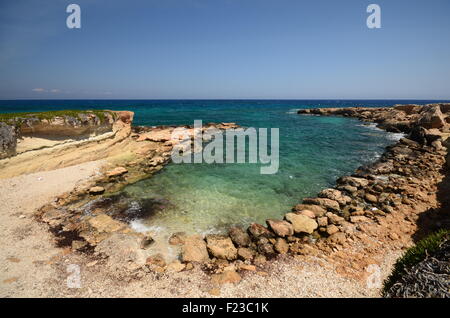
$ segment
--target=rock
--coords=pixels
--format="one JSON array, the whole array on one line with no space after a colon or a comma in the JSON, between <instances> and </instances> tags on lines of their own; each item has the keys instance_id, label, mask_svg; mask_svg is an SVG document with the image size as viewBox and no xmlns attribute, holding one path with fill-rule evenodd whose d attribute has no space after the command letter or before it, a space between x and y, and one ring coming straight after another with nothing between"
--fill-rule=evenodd
<instances>
[{"instance_id":1,"label":"rock","mask_svg":"<svg viewBox=\"0 0 450 318\"><path fill-rule=\"evenodd\" d=\"M176 260L174 262L170 263L167 267L167 271L170 272L180 272L184 270L186 266L186 265L181 263L180 261Z\"/></svg>"},{"instance_id":2,"label":"rock","mask_svg":"<svg viewBox=\"0 0 450 318\"><path fill-rule=\"evenodd\" d=\"M353 194L358 191L358 188L350 185L346 185L341 188L349 193Z\"/></svg>"},{"instance_id":3,"label":"rock","mask_svg":"<svg viewBox=\"0 0 450 318\"><path fill-rule=\"evenodd\" d=\"M269 220L266 220L267 225L269 226L276 235L281 237L290 236L294 234L293 228L291 224L285 221L272 219L267 219Z\"/></svg>"},{"instance_id":4,"label":"rock","mask_svg":"<svg viewBox=\"0 0 450 318\"><path fill-rule=\"evenodd\" d=\"M403 111L408 115L415 113L417 113L421 107L417 105L397 105L393 108L397 110Z\"/></svg>"},{"instance_id":5,"label":"rock","mask_svg":"<svg viewBox=\"0 0 450 318\"><path fill-rule=\"evenodd\" d=\"M346 176L339 178L337 181L338 184L347 184L354 187L360 188L364 188L368 186L369 182L367 179L363 178L355 177Z\"/></svg>"},{"instance_id":6,"label":"rock","mask_svg":"<svg viewBox=\"0 0 450 318\"><path fill-rule=\"evenodd\" d=\"M314 214L315 213L309 210L302 210L302 211L298 213L298 214L306 216L312 219L315 219L316 217L316 215Z\"/></svg>"},{"instance_id":7,"label":"rock","mask_svg":"<svg viewBox=\"0 0 450 318\"><path fill-rule=\"evenodd\" d=\"M350 222L353 223L365 222L369 222L370 219L366 218L368 217L362 216L350 216Z\"/></svg>"},{"instance_id":8,"label":"rock","mask_svg":"<svg viewBox=\"0 0 450 318\"><path fill-rule=\"evenodd\" d=\"M1 159L13 156L16 154L17 141L17 137L16 132L14 126L7 125L6 123L2 122L0 122L0 159Z\"/></svg>"},{"instance_id":9,"label":"rock","mask_svg":"<svg viewBox=\"0 0 450 318\"><path fill-rule=\"evenodd\" d=\"M97 195L101 194L105 192L105 189L103 187L99 186L94 186L89 189L89 193L93 195Z\"/></svg>"},{"instance_id":10,"label":"rock","mask_svg":"<svg viewBox=\"0 0 450 318\"><path fill-rule=\"evenodd\" d=\"M256 266L252 265L245 264L241 264L239 267L240 270L255 271L256 271Z\"/></svg>"},{"instance_id":11,"label":"rock","mask_svg":"<svg viewBox=\"0 0 450 318\"><path fill-rule=\"evenodd\" d=\"M327 226L328 224L328 219L326 216L324 217L317 218L317 220L318 226L323 227Z\"/></svg>"},{"instance_id":12,"label":"rock","mask_svg":"<svg viewBox=\"0 0 450 318\"><path fill-rule=\"evenodd\" d=\"M345 243L346 239L346 238L345 234L341 232L337 232L330 236L329 236L327 240L332 243L334 244L338 244L343 245Z\"/></svg>"},{"instance_id":13,"label":"rock","mask_svg":"<svg viewBox=\"0 0 450 318\"><path fill-rule=\"evenodd\" d=\"M151 237L152 236L148 234L143 236L140 242L140 248L143 249L147 249L154 241L155 240Z\"/></svg>"},{"instance_id":14,"label":"rock","mask_svg":"<svg viewBox=\"0 0 450 318\"><path fill-rule=\"evenodd\" d=\"M318 226L318 225L315 220L303 215L300 215L292 213L287 213L285 216L286 220L290 222L293 226L294 232L297 233L306 233L311 234Z\"/></svg>"},{"instance_id":15,"label":"rock","mask_svg":"<svg viewBox=\"0 0 450 318\"><path fill-rule=\"evenodd\" d=\"M257 239L257 238L262 237L273 237L273 233L270 232L267 228L262 225L255 223L253 223L249 226L248 231L250 234L252 236Z\"/></svg>"},{"instance_id":16,"label":"rock","mask_svg":"<svg viewBox=\"0 0 450 318\"><path fill-rule=\"evenodd\" d=\"M186 237L185 241L182 247L182 262L205 262L209 260L209 256L206 244L202 237L197 235Z\"/></svg>"},{"instance_id":17,"label":"rock","mask_svg":"<svg viewBox=\"0 0 450 318\"><path fill-rule=\"evenodd\" d=\"M122 167L116 167L116 168L107 172L106 175L108 177L115 177L120 176L127 173L129 171L126 168Z\"/></svg>"},{"instance_id":18,"label":"rock","mask_svg":"<svg viewBox=\"0 0 450 318\"><path fill-rule=\"evenodd\" d=\"M259 254L255 256L254 260L254 264L258 265L262 265L266 263L267 261L266 257L263 255Z\"/></svg>"},{"instance_id":19,"label":"rock","mask_svg":"<svg viewBox=\"0 0 450 318\"><path fill-rule=\"evenodd\" d=\"M126 224L119 221L113 219L109 216L105 214L102 214L89 219L88 223L98 232L101 233L107 233L114 232L125 231L129 228Z\"/></svg>"},{"instance_id":20,"label":"rock","mask_svg":"<svg viewBox=\"0 0 450 318\"><path fill-rule=\"evenodd\" d=\"M237 249L238 258L244 260L244 261L248 260L252 260L254 257L256 253L256 252L251 249L245 247L241 247Z\"/></svg>"},{"instance_id":21,"label":"rock","mask_svg":"<svg viewBox=\"0 0 450 318\"><path fill-rule=\"evenodd\" d=\"M219 274L215 274L211 276L211 281L212 283L217 285L221 285L229 283L233 283L231 284L237 283L241 281L241 277L240 276L237 272L233 271L229 270L231 271L223 271L225 272Z\"/></svg>"},{"instance_id":22,"label":"rock","mask_svg":"<svg viewBox=\"0 0 450 318\"><path fill-rule=\"evenodd\" d=\"M339 231L338 227L332 224L332 225L327 226L326 231L328 235L332 235L338 232L339 232Z\"/></svg>"},{"instance_id":23,"label":"rock","mask_svg":"<svg viewBox=\"0 0 450 318\"><path fill-rule=\"evenodd\" d=\"M345 220L344 218L337 215L333 213L329 212L326 215L327 219L328 217L329 223L331 223L337 225L338 225L342 224Z\"/></svg>"},{"instance_id":24,"label":"rock","mask_svg":"<svg viewBox=\"0 0 450 318\"><path fill-rule=\"evenodd\" d=\"M375 195L368 193L366 193L364 197L367 202L374 203L378 203L378 199Z\"/></svg>"},{"instance_id":25,"label":"rock","mask_svg":"<svg viewBox=\"0 0 450 318\"><path fill-rule=\"evenodd\" d=\"M274 246L275 251L279 253L280 254L285 254L287 253L289 249L289 245L287 243L285 239L281 238L277 238L275 243Z\"/></svg>"},{"instance_id":26,"label":"rock","mask_svg":"<svg viewBox=\"0 0 450 318\"><path fill-rule=\"evenodd\" d=\"M341 191L335 189L329 188L330 189L325 189L320 192L318 196L321 198L325 198L336 201L342 206L343 206L351 202L351 198L347 196L343 195Z\"/></svg>"},{"instance_id":27,"label":"rock","mask_svg":"<svg viewBox=\"0 0 450 318\"><path fill-rule=\"evenodd\" d=\"M257 245L258 251L263 255L271 256L275 254L275 252L273 246L266 237L262 237L258 240Z\"/></svg>"},{"instance_id":28,"label":"rock","mask_svg":"<svg viewBox=\"0 0 450 318\"><path fill-rule=\"evenodd\" d=\"M166 263L162 254L159 253L148 257L146 260L146 264L157 265L155 266L164 267L166 266Z\"/></svg>"},{"instance_id":29,"label":"rock","mask_svg":"<svg viewBox=\"0 0 450 318\"><path fill-rule=\"evenodd\" d=\"M186 234L183 232L177 232L173 234L172 234L169 239L168 241L170 245L183 245L185 241L186 237Z\"/></svg>"},{"instance_id":30,"label":"rock","mask_svg":"<svg viewBox=\"0 0 450 318\"><path fill-rule=\"evenodd\" d=\"M215 257L220 259L233 260L237 259L237 250L233 244L232 240L228 236L216 235L207 235L206 238L208 251Z\"/></svg>"},{"instance_id":31,"label":"rock","mask_svg":"<svg viewBox=\"0 0 450 318\"><path fill-rule=\"evenodd\" d=\"M304 204L307 204L318 205L326 209L335 211L339 211L340 209L339 203L337 201L325 198L305 198L303 201Z\"/></svg>"},{"instance_id":32,"label":"rock","mask_svg":"<svg viewBox=\"0 0 450 318\"><path fill-rule=\"evenodd\" d=\"M298 212L302 212L304 210L312 211L315 215L317 217L323 216L327 211L322 207L318 205L311 205L303 204L299 204L294 207L294 211Z\"/></svg>"},{"instance_id":33,"label":"rock","mask_svg":"<svg viewBox=\"0 0 450 318\"><path fill-rule=\"evenodd\" d=\"M446 125L446 123L443 115L440 109L439 105L428 105L424 106L419 118L418 124L426 129L437 128L441 128Z\"/></svg>"},{"instance_id":34,"label":"rock","mask_svg":"<svg viewBox=\"0 0 450 318\"><path fill-rule=\"evenodd\" d=\"M250 237L242 228L238 227L232 227L229 231L229 235L234 244L239 247L246 247L250 245L251 241Z\"/></svg>"}]
</instances>

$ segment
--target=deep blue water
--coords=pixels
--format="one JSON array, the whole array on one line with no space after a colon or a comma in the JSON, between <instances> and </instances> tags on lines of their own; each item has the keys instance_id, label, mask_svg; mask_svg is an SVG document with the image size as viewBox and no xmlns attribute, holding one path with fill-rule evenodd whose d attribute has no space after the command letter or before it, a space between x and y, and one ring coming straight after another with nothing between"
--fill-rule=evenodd
<instances>
[{"instance_id":1,"label":"deep blue water","mask_svg":"<svg viewBox=\"0 0 450 318\"><path fill-rule=\"evenodd\" d=\"M246 225L253 221L263 222L267 217L279 217L306 196L314 195L323 188L332 185L339 176L351 173L362 164L375 160L383 151L386 146L394 142L400 136L387 133L369 125L365 125L355 119L335 117L301 116L294 111L301 108L364 106L370 107L391 106L398 103L424 104L434 101L422 101L378 100L374 101L314 100L193 100L183 101L153 100L149 101L133 100L100 100L94 101L82 100L52 101L0 101L0 112L17 112L74 109L106 109L135 111L135 125L193 124L194 119L200 119L204 122L232 122L249 127L280 128L280 168L276 175L261 175L257 164L171 164L156 176L127 187L124 191L130 195L130 206L136 207L143 198L156 198L168 203L166 208L144 222L146 229L165 229L164 233L182 230L196 232L218 231L231 224Z\"/></svg>"}]
</instances>

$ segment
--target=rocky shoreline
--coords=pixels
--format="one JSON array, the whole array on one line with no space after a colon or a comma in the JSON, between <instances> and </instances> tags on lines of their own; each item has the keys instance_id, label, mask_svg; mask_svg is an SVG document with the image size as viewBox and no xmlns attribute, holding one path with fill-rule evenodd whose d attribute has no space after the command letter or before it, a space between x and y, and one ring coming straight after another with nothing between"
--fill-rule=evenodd
<instances>
[{"instance_id":1,"label":"rocky shoreline","mask_svg":"<svg viewBox=\"0 0 450 318\"><path fill-rule=\"evenodd\" d=\"M438 185L445 176L447 156L446 142L450 132L450 104L433 104L425 106L409 105L398 105L391 108L332 108L299 110L300 115L343 116L354 117L366 122L375 122L379 128L394 132L403 132L408 136L388 148L379 160L367 166L359 168L353 175L339 178L334 188L326 189L313 198L306 198L281 220L269 219L266 226L254 223L247 229L236 227L230 229L228 235L187 236L183 233L174 233L168 243L181 249L180 259L167 265L163 255L153 254L147 249L152 243L151 233L137 233L131 230L127 224L108 214L99 206L100 213L85 216L81 210L74 209L86 200L106 192L112 192L137 177L129 177L130 171L144 171L148 173L159 171L168 162L171 148L169 134L174 127L161 127L156 129L136 128L130 135L135 141L152 144L152 149L143 148L140 159L109 171L87 188L77 190L60 198L39 210L38 219L50 225L60 242L78 251L90 252L113 261L120 271L147 269L158 272L187 270L197 264L212 275L212 281L218 284L239 282L241 271L255 271L271 259L283 254L307 256L328 255L336 256L343 249L358 242L363 245L361 254L354 257L359 261L374 248L387 242L404 248L408 237L414 233L417 221L423 211L437 209L440 203L434 200ZM439 222L429 227L449 226L439 218ZM223 129L234 127L226 124L217 127ZM364 264L371 263L367 259Z\"/></svg>"}]
</instances>

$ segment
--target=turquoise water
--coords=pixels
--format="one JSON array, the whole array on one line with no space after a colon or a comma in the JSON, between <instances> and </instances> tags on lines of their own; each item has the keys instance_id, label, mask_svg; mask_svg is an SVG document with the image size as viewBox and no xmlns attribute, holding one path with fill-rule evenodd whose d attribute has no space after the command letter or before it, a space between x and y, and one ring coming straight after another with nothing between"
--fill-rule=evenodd
<instances>
[{"instance_id":1,"label":"turquoise water","mask_svg":"<svg viewBox=\"0 0 450 318\"><path fill-rule=\"evenodd\" d=\"M22 111L60 109L87 109L91 108L124 109L135 111L135 125L192 124L194 119L200 119L204 122L234 122L245 127L280 128L280 165L277 175L260 175L259 164L170 164L161 173L125 188L123 194L131 211L152 209L144 212L148 216L143 220L135 220L132 225L137 229L168 233L179 231L204 233L221 231L230 225L247 225L252 222L264 223L265 219L280 217L305 197L314 195L323 188L331 186L339 176L351 173L361 165L376 160L386 147L400 136L383 132L372 125L367 126L354 119L334 117L300 116L295 113L295 109L317 107L361 106L387 106L403 101L11 101L0 101L0 111ZM426 104L429 101L407 101ZM159 204L145 204L150 200Z\"/></svg>"}]
</instances>

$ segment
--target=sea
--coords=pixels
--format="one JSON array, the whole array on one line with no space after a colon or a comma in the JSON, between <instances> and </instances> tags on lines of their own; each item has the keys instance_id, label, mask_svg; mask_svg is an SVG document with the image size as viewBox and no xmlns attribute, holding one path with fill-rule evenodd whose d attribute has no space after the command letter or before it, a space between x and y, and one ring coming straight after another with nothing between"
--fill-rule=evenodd
<instances>
[{"instance_id":1,"label":"sea","mask_svg":"<svg viewBox=\"0 0 450 318\"><path fill-rule=\"evenodd\" d=\"M439 101L427 100L16 100L10 101L2 100L0 104L0 112L22 112L75 109L80 110L96 109L129 110L135 113L134 125L156 126L161 125L193 125L195 120L206 122L233 122L244 127L267 128L279 128L279 168L276 174L265 175L260 173L261 164L248 163L222 164L193 163L169 164L162 171L147 179L129 185L120 192L129 204L130 211L153 208L144 219L136 219L131 224L136 230L162 234L181 232L202 234L223 232L231 225L247 226L252 222L264 223L267 218L280 218L305 197L316 195L320 190L334 185L337 178L351 173L360 166L375 161L383 152L385 147L397 141L402 135L383 131L370 124L363 123L353 118L297 115L296 110L301 109L323 107L384 107L396 104L425 104ZM149 201L159 203L148 205Z\"/></svg>"}]
</instances>

